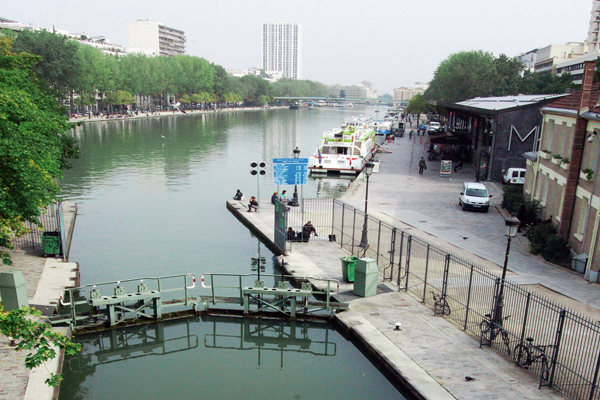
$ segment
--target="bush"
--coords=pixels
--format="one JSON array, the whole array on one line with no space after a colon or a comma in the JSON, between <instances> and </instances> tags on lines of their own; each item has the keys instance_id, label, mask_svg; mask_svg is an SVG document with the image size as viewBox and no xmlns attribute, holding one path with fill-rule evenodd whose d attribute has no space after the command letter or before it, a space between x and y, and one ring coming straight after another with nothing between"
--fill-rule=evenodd
<instances>
[{"instance_id":1,"label":"bush","mask_svg":"<svg viewBox=\"0 0 600 400\"><path fill-rule=\"evenodd\" d=\"M503 194L502 207L504 208L510 213L517 216L522 223L522 225L532 225L538 222L539 220L538 214L540 209L539 201L530 201L526 199L523 190L523 186L517 185L505 185L503 189L504 195ZM524 205L524 209L519 213L520 207Z\"/></svg>"},{"instance_id":2,"label":"bush","mask_svg":"<svg viewBox=\"0 0 600 400\"><path fill-rule=\"evenodd\" d=\"M535 255L539 254L546 249L548 241L552 237L557 235L557 231L551 222L543 222L529 229L526 235L530 241L530 252Z\"/></svg>"}]
</instances>

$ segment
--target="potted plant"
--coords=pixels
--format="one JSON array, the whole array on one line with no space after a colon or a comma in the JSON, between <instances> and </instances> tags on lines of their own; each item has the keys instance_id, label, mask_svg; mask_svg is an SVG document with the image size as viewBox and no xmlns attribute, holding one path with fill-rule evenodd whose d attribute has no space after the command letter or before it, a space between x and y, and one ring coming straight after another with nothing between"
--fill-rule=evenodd
<instances>
[{"instance_id":1,"label":"potted plant","mask_svg":"<svg viewBox=\"0 0 600 400\"><path fill-rule=\"evenodd\" d=\"M581 171L580 177L585 180L590 181L594 178L593 177L594 171L589 168L586 168Z\"/></svg>"},{"instance_id":2,"label":"potted plant","mask_svg":"<svg viewBox=\"0 0 600 400\"><path fill-rule=\"evenodd\" d=\"M549 159L550 158L552 154L549 150L545 149L539 152L540 157L545 159Z\"/></svg>"},{"instance_id":3,"label":"potted plant","mask_svg":"<svg viewBox=\"0 0 600 400\"><path fill-rule=\"evenodd\" d=\"M552 157L551 162L557 165L559 165L561 160L562 160L562 156L561 156L558 154L554 154Z\"/></svg>"},{"instance_id":4,"label":"potted plant","mask_svg":"<svg viewBox=\"0 0 600 400\"><path fill-rule=\"evenodd\" d=\"M567 170L570 163L570 159L566 157L565 157L561 159L560 165L563 169Z\"/></svg>"}]
</instances>

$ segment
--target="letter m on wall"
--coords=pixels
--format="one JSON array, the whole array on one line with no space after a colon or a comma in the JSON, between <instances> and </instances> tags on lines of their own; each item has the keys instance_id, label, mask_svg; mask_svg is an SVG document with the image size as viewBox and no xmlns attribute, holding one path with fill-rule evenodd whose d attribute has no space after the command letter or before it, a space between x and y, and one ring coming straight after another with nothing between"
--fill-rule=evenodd
<instances>
[{"instance_id":1,"label":"letter m on wall","mask_svg":"<svg viewBox=\"0 0 600 400\"><path fill-rule=\"evenodd\" d=\"M511 125L508 146L507 151L510 152L511 150L512 138L514 133L518 137L521 142L525 142L532 134L534 135L533 146L532 151L537 151L537 147L539 146L539 126L535 126L528 134L522 137L517 129L514 125Z\"/></svg>"}]
</instances>

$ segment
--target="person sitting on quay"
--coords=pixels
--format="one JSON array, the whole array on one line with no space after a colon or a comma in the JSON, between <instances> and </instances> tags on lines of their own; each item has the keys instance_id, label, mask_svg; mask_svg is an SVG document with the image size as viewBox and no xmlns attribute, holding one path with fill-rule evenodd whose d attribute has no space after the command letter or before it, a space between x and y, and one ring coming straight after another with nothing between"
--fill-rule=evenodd
<instances>
[{"instance_id":1,"label":"person sitting on quay","mask_svg":"<svg viewBox=\"0 0 600 400\"><path fill-rule=\"evenodd\" d=\"M287 199L286 190L284 190L281 192L280 199L282 202L287 204Z\"/></svg>"},{"instance_id":2,"label":"person sitting on quay","mask_svg":"<svg viewBox=\"0 0 600 400\"><path fill-rule=\"evenodd\" d=\"M293 242L298 240L298 236L296 232L291 228L293 227L288 227L288 229L286 233L286 239L287 241L291 241Z\"/></svg>"},{"instance_id":3,"label":"person sitting on quay","mask_svg":"<svg viewBox=\"0 0 600 400\"><path fill-rule=\"evenodd\" d=\"M271 199L271 204L273 204L274 205L279 198L279 195L277 191L275 191L272 196Z\"/></svg>"},{"instance_id":4,"label":"person sitting on quay","mask_svg":"<svg viewBox=\"0 0 600 400\"><path fill-rule=\"evenodd\" d=\"M318 237L318 235L315 228L309 220L303 227L302 234L302 238L301 238L303 242L308 242L310 237L311 233L315 233L313 234Z\"/></svg>"},{"instance_id":5,"label":"person sitting on quay","mask_svg":"<svg viewBox=\"0 0 600 400\"><path fill-rule=\"evenodd\" d=\"M259 204L257 200L254 196L252 196L249 201L248 210L247 212L252 212L252 208L253 209L256 211L258 211L258 206Z\"/></svg>"},{"instance_id":6,"label":"person sitting on quay","mask_svg":"<svg viewBox=\"0 0 600 400\"><path fill-rule=\"evenodd\" d=\"M239 190L241 189L237 189L237 191L233 198L235 200L242 200L243 198L243 193Z\"/></svg>"}]
</instances>

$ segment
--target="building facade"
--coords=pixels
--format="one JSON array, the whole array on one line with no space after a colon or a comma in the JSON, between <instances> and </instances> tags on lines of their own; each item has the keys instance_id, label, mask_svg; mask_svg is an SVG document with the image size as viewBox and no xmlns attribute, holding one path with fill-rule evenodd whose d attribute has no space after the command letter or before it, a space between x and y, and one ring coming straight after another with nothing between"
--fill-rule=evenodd
<instances>
[{"instance_id":1,"label":"building facade","mask_svg":"<svg viewBox=\"0 0 600 400\"><path fill-rule=\"evenodd\" d=\"M393 101L400 102L406 102L411 100L415 95L420 94L424 94L425 89L418 87L413 89L409 89L405 87L401 87L393 90Z\"/></svg>"},{"instance_id":2,"label":"building facade","mask_svg":"<svg viewBox=\"0 0 600 400\"><path fill-rule=\"evenodd\" d=\"M169 27L155 21L145 20L138 20L128 24L129 40L129 45L128 52L137 52L151 55L172 56L185 54L186 37L184 31Z\"/></svg>"},{"instance_id":3,"label":"building facade","mask_svg":"<svg viewBox=\"0 0 600 400\"><path fill-rule=\"evenodd\" d=\"M600 180L598 176L600 170L600 83L592 84L595 65L595 61L588 61L585 65L582 89L552 102L541 109L543 121L539 151L525 154L527 161L527 170L524 190L529 197L540 202L542 218L550 221L557 227L559 234L567 240L574 256L573 269L585 274L586 279L593 282L599 282L600 260L599 230L600 226Z\"/></svg>"},{"instance_id":4,"label":"building facade","mask_svg":"<svg viewBox=\"0 0 600 400\"><path fill-rule=\"evenodd\" d=\"M281 71L283 78L302 79L302 25L288 21L273 21L263 25L263 69L266 71Z\"/></svg>"}]
</instances>

